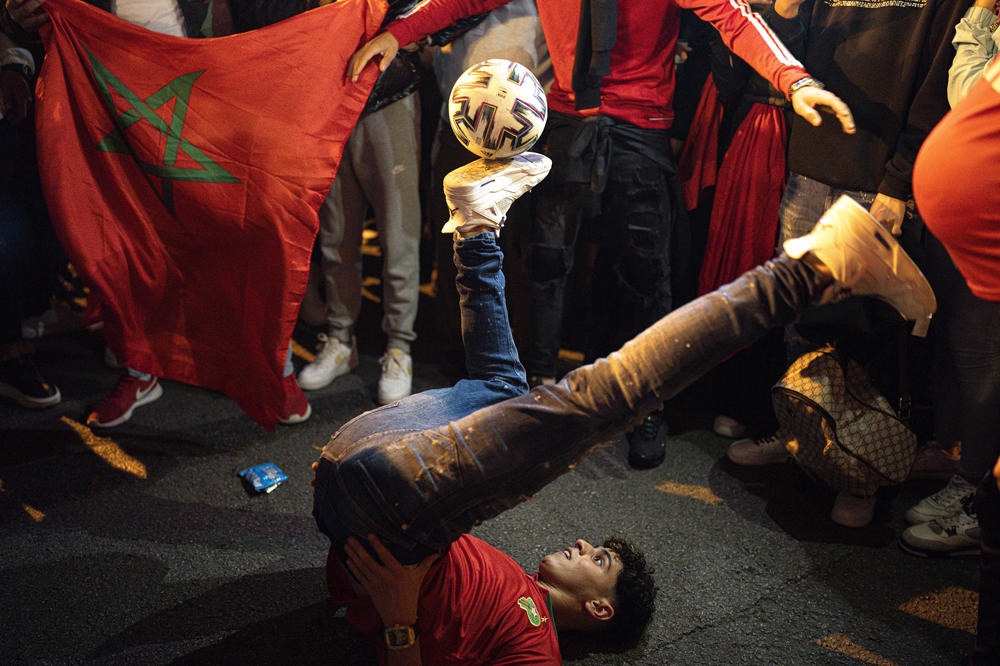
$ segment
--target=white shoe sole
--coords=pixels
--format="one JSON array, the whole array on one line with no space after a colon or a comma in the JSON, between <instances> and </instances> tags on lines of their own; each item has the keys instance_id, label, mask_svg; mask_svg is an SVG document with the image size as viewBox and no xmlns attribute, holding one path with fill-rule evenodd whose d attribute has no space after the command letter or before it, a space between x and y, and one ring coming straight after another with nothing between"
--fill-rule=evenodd
<instances>
[{"instance_id":1,"label":"white shoe sole","mask_svg":"<svg viewBox=\"0 0 1000 666\"><path fill-rule=\"evenodd\" d=\"M538 153L527 152L510 158L498 159L481 158L452 171L446 175L443 181L446 197L450 207L459 206L474 206L481 200L493 201L508 195L516 199L542 181L551 168L551 159ZM441 233L451 233L465 223L452 217L442 227ZM518 175L511 177L496 178L515 161L520 165Z\"/></svg>"},{"instance_id":2,"label":"white shoe sole","mask_svg":"<svg viewBox=\"0 0 1000 666\"><path fill-rule=\"evenodd\" d=\"M0 396L6 397L12 399L22 407L30 409L41 409L53 406L61 402L61 393L57 387L53 387L55 393L51 396L43 398L36 398L23 393L13 386L5 383L0 383Z\"/></svg>"},{"instance_id":3,"label":"white shoe sole","mask_svg":"<svg viewBox=\"0 0 1000 666\"><path fill-rule=\"evenodd\" d=\"M785 241L783 248L790 257L800 258L810 251L823 262L821 254L837 251L854 256L840 260L842 266L864 265L871 278L871 291L852 291L856 295L868 295L890 303L904 318L917 322L913 331L915 335L925 336L931 316L936 310L936 298L924 275L891 234L857 202L845 195L841 197L826 211L810 234ZM832 239L824 243L824 236L832 233Z\"/></svg>"}]
</instances>

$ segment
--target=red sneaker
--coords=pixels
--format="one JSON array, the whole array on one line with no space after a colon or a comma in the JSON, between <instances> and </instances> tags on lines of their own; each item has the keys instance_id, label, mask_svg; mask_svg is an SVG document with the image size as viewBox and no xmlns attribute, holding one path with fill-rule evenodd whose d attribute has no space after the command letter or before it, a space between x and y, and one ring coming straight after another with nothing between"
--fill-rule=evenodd
<instances>
[{"instance_id":1,"label":"red sneaker","mask_svg":"<svg viewBox=\"0 0 1000 666\"><path fill-rule=\"evenodd\" d=\"M119 381L109 395L97 404L87 418L87 425L92 427L109 428L123 424L130 419L135 408L152 402L160 398L162 394L162 389L155 376L147 380L143 380L126 374Z\"/></svg>"},{"instance_id":2,"label":"red sneaker","mask_svg":"<svg viewBox=\"0 0 1000 666\"><path fill-rule=\"evenodd\" d=\"M311 407L305 395L296 382L294 375L284 376L285 396L285 400L282 411L282 415L279 419L279 423L290 425L301 423L309 419L311 415Z\"/></svg>"}]
</instances>

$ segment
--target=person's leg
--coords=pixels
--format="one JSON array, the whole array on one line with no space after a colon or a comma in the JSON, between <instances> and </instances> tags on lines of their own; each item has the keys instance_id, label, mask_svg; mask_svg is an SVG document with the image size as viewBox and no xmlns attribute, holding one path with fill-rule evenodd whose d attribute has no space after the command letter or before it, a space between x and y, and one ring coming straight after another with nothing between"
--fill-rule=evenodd
<instances>
[{"instance_id":1,"label":"person's leg","mask_svg":"<svg viewBox=\"0 0 1000 666\"><path fill-rule=\"evenodd\" d=\"M577 133L578 122L566 117L553 114L538 147L539 151L553 160L556 170L534 190L535 217L531 225L529 246L526 255L527 272L532 283L530 313L532 326L530 346L527 355L528 371L533 378L548 380L557 378L557 364L565 305L565 293L568 277L573 267L575 246L579 229L584 216L584 206L581 195L589 188L573 183L567 183L564 165L570 160L570 146Z\"/></svg>"},{"instance_id":2,"label":"person's leg","mask_svg":"<svg viewBox=\"0 0 1000 666\"><path fill-rule=\"evenodd\" d=\"M457 270L456 283L460 299L462 339L465 351L467 371L471 379L496 380L504 382L514 394L528 391L527 379L514 342L505 301L505 277L502 271L503 256L498 239L494 233L487 231L465 239L456 234L454 241L454 262Z\"/></svg>"},{"instance_id":3,"label":"person's leg","mask_svg":"<svg viewBox=\"0 0 1000 666\"><path fill-rule=\"evenodd\" d=\"M324 288L327 332L320 337L320 346L314 359L300 370L297 383L304 390L316 390L326 387L336 378L353 370L358 364L357 350L353 335L354 315L349 297L344 292L345 286L352 285L360 289L361 273L361 261L345 262L346 257L360 257L359 252L345 250L345 235L353 239L356 234L347 231L359 229L363 222L367 204L360 190L353 163L356 154L360 149L361 121L347 140L337 176L319 210L319 229L317 239L320 249L320 265Z\"/></svg>"},{"instance_id":4,"label":"person's leg","mask_svg":"<svg viewBox=\"0 0 1000 666\"><path fill-rule=\"evenodd\" d=\"M971 664L985 666L1000 663L1000 487L1000 460L997 460L994 474L986 474L980 484L975 500L976 511L981 528L982 544L980 560L980 571L978 625L976 641L971 660Z\"/></svg>"},{"instance_id":5,"label":"person's leg","mask_svg":"<svg viewBox=\"0 0 1000 666\"><path fill-rule=\"evenodd\" d=\"M420 236L419 155L415 122L416 96L411 95L370 114L366 119L364 127L364 158L358 165L358 178L368 200L372 202L383 255L383 328L388 338L387 349L398 349L408 354L411 342L416 338L414 330L419 296L419 244Z\"/></svg>"}]
</instances>

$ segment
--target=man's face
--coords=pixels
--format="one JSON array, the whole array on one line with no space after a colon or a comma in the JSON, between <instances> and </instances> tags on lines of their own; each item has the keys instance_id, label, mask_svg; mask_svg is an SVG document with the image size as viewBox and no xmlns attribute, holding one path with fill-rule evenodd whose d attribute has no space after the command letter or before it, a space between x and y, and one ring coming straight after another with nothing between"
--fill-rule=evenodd
<instances>
[{"instance_id":1,"label":"man's face","mask_svg":"<svg viewBox=\"0 0 1000 666\"><path fill-rule=\"evenodd\" d=\"M622 568L622 563L618 554L603 547L595 547L581 539L572 546L561 551L545 556L540 564L538 573L540 581L562 589L583 599L602 598L613 599L615 585Z\"/></svg>"}]
</instances>

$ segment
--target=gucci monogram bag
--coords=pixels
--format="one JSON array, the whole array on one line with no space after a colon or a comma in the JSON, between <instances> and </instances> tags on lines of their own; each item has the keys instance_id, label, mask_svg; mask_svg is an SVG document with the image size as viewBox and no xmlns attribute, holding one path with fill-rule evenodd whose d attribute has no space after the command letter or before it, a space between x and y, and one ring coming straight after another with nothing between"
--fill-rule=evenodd
<instances>
[{"instance_id":1,"label":"gucci monogram bag","mask_svg":"<svg viewBox=\"0 0 1000 666\"><path fill-rule=\"evenodd\" d=\"M830 345L804 355L795 361L772 390L772 400L781 433L787 440L786 447L800 465L839 492L849 492L858 495L872 495L879 486L897 484L905 480L915 459L917 444L916 436L896 414L885 397L876 389L858 364L850 360L844 361Z\"/></svg>"}]
</instances>

